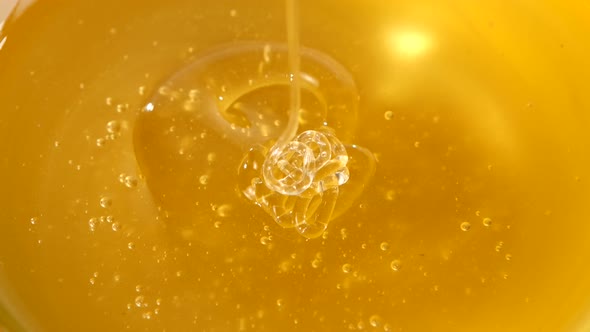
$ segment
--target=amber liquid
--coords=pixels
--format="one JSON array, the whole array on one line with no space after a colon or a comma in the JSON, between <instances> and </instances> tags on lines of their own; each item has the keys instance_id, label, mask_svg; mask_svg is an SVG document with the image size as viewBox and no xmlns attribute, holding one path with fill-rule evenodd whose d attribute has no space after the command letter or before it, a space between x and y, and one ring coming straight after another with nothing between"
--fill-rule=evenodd
<instances>
[{"instance_id":1,"label":"amber liquid","mask_svg":"<svg viewBox=\"0 0 590 332\"><path fill-rule=\"evenodd\" d=\"M369 148L378 160L375 176L360 196L341 216L332 220L324 236L310 241L277 226L267 214L236 191L236 173L244 150L201 126L181 123L169 128L171 137L190 137L186 144L202 153L190 156L180 154L182 146L172 151L152 150L150 162L163 161L160 171L146 174L135 155L134 136L139 112L170 76L198 59L208 48L234 41L285 42L284 2L266 1L251 4L230 2L164 1L108 1L98 3L78 1L39 1L7 22L0 38L7 37L0 51L0 143L1 149L0 322L12 330L41 331L359 331L576 331L588 312L588 240L589 119L587 47L582 41L589 32L584 4L552 5L519 4L509 9L493 3L452 2L301 2L301 44L331 55L354 75L360 103L354 134L345 141Z\"/></svg>"}]
</instances>

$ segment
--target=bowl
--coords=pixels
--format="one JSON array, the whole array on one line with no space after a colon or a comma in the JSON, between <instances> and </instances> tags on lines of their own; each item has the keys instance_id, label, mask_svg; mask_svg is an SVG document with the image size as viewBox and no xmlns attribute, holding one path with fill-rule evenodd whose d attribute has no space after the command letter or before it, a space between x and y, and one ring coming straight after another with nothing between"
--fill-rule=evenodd
<instances>
[{"instance_id":1,"label":"bowl","mask_svg":"<svg viewBox=\"0 0 590 332\"><path fill-rule=\"evenodd\" d=\"M589 9L585 2L481 1L300 1L301 75L290 70L284 2L183 1L41 1L21 2L3 26L0 36L0 202L0 322L10 331L198 330L311 331L371 330L376 331L584 331L588 329L588 229L590 101L587 96ZM295 135L287 135L289 151L278 158L273 152L289 123L290 89L296 77L301 80L301 107ZM278 186L269 185L269 176L288 174ZM0 14L12 6L2 1Z\"/></svg>"}]
</instances>

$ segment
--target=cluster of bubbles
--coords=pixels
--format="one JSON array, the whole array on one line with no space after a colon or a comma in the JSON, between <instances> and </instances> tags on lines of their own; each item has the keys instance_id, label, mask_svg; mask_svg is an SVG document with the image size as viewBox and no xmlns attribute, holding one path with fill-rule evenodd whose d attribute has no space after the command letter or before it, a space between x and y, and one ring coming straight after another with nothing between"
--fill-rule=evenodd
<instances>
[{"instance_id":1,"label":"cluster of bubbles","mask_svg":"<svg viewBox=\"0 0 590 332\"><path fill-rule=\"evenodd\" d=\"M138 186L139 181L137 177L133 175L130 175L125 173L121 173L118 178L119 182L124 185L128 188L134 188Z\"/></svg>"},{"instance_id":2,"label":"cluster of bubbles","mask_svg":"<svg viewBox=\"0 0 590 332\"><path fill-rule=\"evenodd\" d=\"M111 229L116 232L120 230L121 229L121 225L119 222L115 221L114 217L111 215L105 215L103 216L95 217L91 217L88 221L89 230L92 232L96 231L97 227L102 224L109 224Z\"/></svg>"}]
</instances>

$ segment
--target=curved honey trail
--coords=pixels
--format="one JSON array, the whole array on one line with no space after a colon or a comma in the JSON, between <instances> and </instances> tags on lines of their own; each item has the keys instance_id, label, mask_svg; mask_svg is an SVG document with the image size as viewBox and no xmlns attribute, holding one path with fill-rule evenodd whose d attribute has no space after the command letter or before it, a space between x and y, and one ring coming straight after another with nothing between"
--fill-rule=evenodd
<instances>
[{"instance_id":1,"label":"curved honey trail","mask_svg":"<svg viewBox=\"0 0 590 332\"><path fill-rule=\"evenodd\" d=\"M343 180L316 183L313 191L291 193L289 197L269 189L266 174L260 174L260 166L265 165L270 169L277 165L272 153L282 154L292 145L303 146L293 141L299 130L306 131L331 127L329 135L336 135L346 141L352 140L357 117L358 94L352 77L345 68L328 56L318 51L300 48L297 0L287 0L287 15L288 45L272 43L238 43L214 48L165 82L140 114L135 129L134 141L137 159L155 200L168 217L177 220L188 214L195 222L206 216L199 204L214 206L218 201L231 200L226 191L208 190L208 175L201 175L202 181L195 182L197 172L212 172L210 163L200 158L213 154L219 163L225 166L240 165L238 174L229 174L220 182L215 183L216 188L229 188L237 182L241 192L267 212L283 228L295 227L300 234L311 239L322 234L330 220L341 214L353 204L370 178L374 165L371 154L350 145L352 162L362 166L353 170L354 178L346 187L337 187L348 180L347 157L334 157L346 170L345 177L323 173L338 172L341 167L322 168L323 164L311 167L323 177L330 176ZM268 103L268 98L276 98L276 88L288 89L288 104L283 107L276 105L265 111L259 102ZM305 144L304 155L315 160L318 156ZM255 157L251 152L239 163L240 157L253 145ZM191 225L178 226L190 231ZM306 100L301 99L306 92Z\"/></svg>"}]
</instances>

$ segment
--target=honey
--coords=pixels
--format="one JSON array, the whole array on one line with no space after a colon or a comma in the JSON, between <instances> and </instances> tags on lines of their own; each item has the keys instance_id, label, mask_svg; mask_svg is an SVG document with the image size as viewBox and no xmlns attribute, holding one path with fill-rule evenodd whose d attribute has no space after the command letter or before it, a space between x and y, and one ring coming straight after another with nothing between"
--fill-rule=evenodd
<instances>
[{"instance_id":1,"label":"honey","mask_svg":"<svg viewBox=\"0 0 590 332\"><path fill-rule=\"evenodd\" d=\"M590 176L587 81L590 76L585 38L590 32L584 3L516 3L507 8L495 2L377 1L300 1L300 36L302 83L298 134L319 128L325 121L348 152L350 172L325 231L311 240L280 224L266 211L244 195L239 170L250 148L276 139L288 123L289 97L284 1L250 3L227 1L63 1L37 1L25 9L23 5L7 20L0 36L0 146L2 151L0 181L0 324L12 331L442 331L584 331L590 293L588 285L588 180ZM214 92L222 111L207 119L201 91ZM144 121L149 108L155 116L161 109L178 111L173 116ZM198 67L198 75L183 75Z\"/></svg>"}]
</instances>

